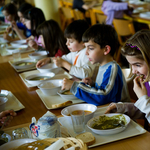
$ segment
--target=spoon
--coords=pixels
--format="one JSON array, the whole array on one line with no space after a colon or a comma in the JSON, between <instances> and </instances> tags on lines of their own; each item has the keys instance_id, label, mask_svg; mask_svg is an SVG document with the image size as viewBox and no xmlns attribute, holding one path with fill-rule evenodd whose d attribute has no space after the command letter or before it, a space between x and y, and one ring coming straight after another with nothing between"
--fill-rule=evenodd
<instances>
[{"instance_id":1,"label":"spoon","mask_svg":"<svg viewBox=\"0 0 150 150\"><path fill-rule=\"evenodd\" d=\"M7 116L7 117L4 122L0 130L0 136L4 133L3 128L8 120L9 120L10 116L11 115Z\"/></svg>"},{"instance_id":2,"label":"spoon","mask_svg":"<svg viewBox=\"0 0 150 150\"><path fill-rule=\"evenodd\" d=\"M124 121L119 120L115 120L113 123L114 126L118 126L121 125L121 127L125 127L124 123L122 122Z\"/></svg>"}]
</instances>

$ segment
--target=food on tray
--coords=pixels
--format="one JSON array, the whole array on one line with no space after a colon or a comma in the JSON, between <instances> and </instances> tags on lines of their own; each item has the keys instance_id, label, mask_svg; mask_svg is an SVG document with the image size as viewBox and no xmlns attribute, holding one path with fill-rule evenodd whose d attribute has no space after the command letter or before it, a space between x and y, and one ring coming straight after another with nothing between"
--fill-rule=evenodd
<instances>
[{"instance_id":1,"label":"food on tray","mask_svg":"<svg viewBox=\"0 0 150 150\"><path fill-rule=\"evenodd\" d=\"M74 102L70 101L67 101L63 103L53 104L52 103L52 108L55 108L67 106L72 104Z\"/></svg>"},{"instance_id":2,"label":"food on tray","mask_svg":"<svg viewBox=\"0 0 150 150\"><path fill-rule=\"evenodd\" d=\"M127 122L125 117L121 114L122 115L115 115L111 117L106 116L104 115L105 116L100 116L99 119L94 120L95 122L92 126L92 128L102 130L112 129L117 128L123 126L121 125L122 123L124 126ZM121 124L116 122L118 122L119 121L117 120L121 121Z\"/></svg>"},{"instance_id":3,"label":"food on tray","mask_svg":"<svg viewBox=\"0 0 150 150\"><path fill-rule=\"evenodd\" d=\"M22 63L17 63L16 66L24 66L33 64L35 62L20 62Z\"/></svg>"},{"instance_id":4,"label":"food on tray","mask_svg":"<svg viewBox=\"0 0 150 150\"><path fill-rule=\"evenodd\" d=\"M68 95L74 95L69 91L71 90L67 91L66 91L63 93L61 94Z\"/></svg>"},{"instance_id":5,"label":"food on tray","mask_svg":"<svg viewBox=\"0 0 150 150\"><path fill-rule=\"evenodd\" d=\"M95 138L91 132L86 132L79 134L76 136L77 139L81 139L87 146L91 145L95 143Z\"/></svg>"},{"instance_id":6,"label":"food on tray","mask_svg":"<svg viewBox=\"0 0 150 150\"><path fill-rule=\"evenodd\" d=\"M72 112L73 115L77 115L81 114L82 110L76 110ZM87 115L93 112L91 111L84 110L85 115ZM70 114L67 115L70 116Z\"/></svg>"},{"instance_id":7,"label":"food on tray","mask_svg":"<svg viewBox=\"0 0 150 150\"><path fill-rule=\"evenodd\" d=\"M45 80L51 78L47 76L37 76L39 77L34 77L28 80Z\"/></svg>"}]
</instances>

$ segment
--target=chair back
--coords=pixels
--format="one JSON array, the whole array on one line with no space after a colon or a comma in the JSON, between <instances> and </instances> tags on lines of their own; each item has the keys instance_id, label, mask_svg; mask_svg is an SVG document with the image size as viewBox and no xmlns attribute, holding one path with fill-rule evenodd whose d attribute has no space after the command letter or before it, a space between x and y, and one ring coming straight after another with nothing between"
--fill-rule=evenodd
<instances>
[{"instance_id":1,"label":"chair back","mask_svg":"<svg viewBox=\"0 0 150 150\"><path fill-rule=\"evenodd\" d=\"M103 24L101 23L106 23L107 16L102 14L96 14L96 19L99 23Z\"/></svg>"},{"instance_id":2,"label":"chair back","mask_svg":"<svg viewBox=\"0 0 150 150\"><path fill-rule=\"evenodd\" d=\"M73 9L72 12L73 10L74 20L80 20L78 19L84 20L85 18L84 13L83 13L77 9Z\"/></svg>"},{"instance_id":3,"label":"chair back","mask_svg":"<svg viewBox=\"0 0 150 150\"><path fill-rule=\"evenodd\" d=\"M122 44L123 46L123 42L121 36L125 36L123 37L127 36L125 37L133 35L135 32L133 24L134 23L130 20L116 19L114 19L113 22L114 27L118 35L118 38L121 46Z\"/></svg>"},{"instance_id":4,"label":"chair back","mask_svg":"<svg viewBox=\"0 0 150 150\"><path fill-rule=\"evenodd\" d=\"M61 22L61 27L63 31L65 30L66 26L68 26L73 20L74 15L73 14L72 9L68 7L61 7L60 6L59 11Z\"/></svg>"}]
</instances>

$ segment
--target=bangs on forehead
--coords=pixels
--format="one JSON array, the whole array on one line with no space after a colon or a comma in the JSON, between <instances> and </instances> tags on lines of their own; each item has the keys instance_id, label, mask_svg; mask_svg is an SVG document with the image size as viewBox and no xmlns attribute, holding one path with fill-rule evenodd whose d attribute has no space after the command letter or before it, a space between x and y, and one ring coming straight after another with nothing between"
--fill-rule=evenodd
<instances>
[{"instance_id":1,"label":"bangs on forehead","mask_svg":"<svg viewBox=\"0 0 150 150\"><path fill-rule=\"evenodd\" d=\"M72 33L66 33L63 35L67 38L71 38L72 40L72 38L76 39L75 35Z\"/></svg>"}]
</instances>

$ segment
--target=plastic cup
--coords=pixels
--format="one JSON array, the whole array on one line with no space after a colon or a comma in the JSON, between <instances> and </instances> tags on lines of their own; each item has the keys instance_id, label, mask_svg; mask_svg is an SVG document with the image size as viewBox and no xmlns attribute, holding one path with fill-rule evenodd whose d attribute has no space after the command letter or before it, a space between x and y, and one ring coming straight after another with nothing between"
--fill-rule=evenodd
<instances>
[{"instance_id":1,"label":"plastic cup","mask_svg":"<svg viewBox=\"0 0 150 150\"><path fill-rule=\"evenodd\" d=\"M85 116L84 111L80 110L81 111L77 114L73 114L75 113L71 112L71 116L73 128L75 133L79 134L84 132L85 130Z\"/></svg>"},{"instance_id":2,"label":"plastic cup","mask_svg":"<svg viewBox=\"0 0 150 150\"><path fill-rule=\"evenodd\" d=\"M29 138L27 130L24 128L18 128L12 131L12 136L14 140L17 139Z\"/></svg>"}]
</instances>

